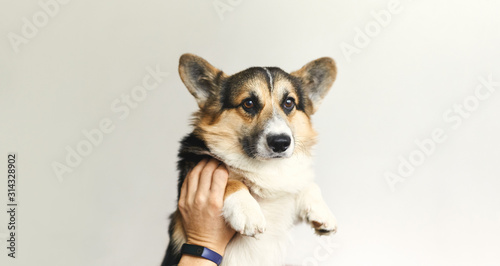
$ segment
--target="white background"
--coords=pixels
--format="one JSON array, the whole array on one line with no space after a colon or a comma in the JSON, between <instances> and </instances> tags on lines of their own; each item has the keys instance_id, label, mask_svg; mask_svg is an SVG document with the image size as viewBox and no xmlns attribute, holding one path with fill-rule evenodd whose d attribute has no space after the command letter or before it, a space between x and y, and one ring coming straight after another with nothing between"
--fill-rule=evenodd
<instances>
[{"instance_id":1,"label":"white background","mask_svg":"<svg viewBox=\"0 0 500 266\"><path fill-rule=\"evenodd\" d=\"M339 70L338 79L313 120L320 137L316 149L315 170L326 201L338 219L339 232L332 238L318 238L304 225L293 230L294 241L289 248L288 263L298 265L500 265L500 122L500 85L487 99L478 101L477 108L457 127L443 119L443 113L473 95L481 77L500 83L500 4L496 1L401 1L398 13L356 53L345 56L340 46L344 44L355 46L356 28L363 30L375 20L371 14L386 10L389 0L353 1L220 1L232 7L219 15L212 1L71 1L63 6L32 36L16 46L9 41L10 32L22 37L23 16L32 21L35 14L44 11L37 1L0 1L0 202L6 202L7 152L18 153L18 259L9 259L6 251L7 213L0 211L0 265L159 265L167 245L167 217L175 208L177 174L175 168L178 141L189 131L188 119L197 106L177 75L178 58L185 52L198 54L229 74L254 66L278 66L287 71L294 71L313 59L328 55L336 60ZM78 166L58 180L52 166L54 162L66 163L66 145L74 149L85 137L81 131L97 128L104 118L109 118L115 127ZM392 191L383 174L389 172L398 173L399 156L406 158L418 148L414 141L429 138L437 127L444 131L447 140L436 145L434 152ZM148 74L146 68L158 66L170 75L122 120L109 106L123 94L129 94Z\"/></svg>"}]
</instances>

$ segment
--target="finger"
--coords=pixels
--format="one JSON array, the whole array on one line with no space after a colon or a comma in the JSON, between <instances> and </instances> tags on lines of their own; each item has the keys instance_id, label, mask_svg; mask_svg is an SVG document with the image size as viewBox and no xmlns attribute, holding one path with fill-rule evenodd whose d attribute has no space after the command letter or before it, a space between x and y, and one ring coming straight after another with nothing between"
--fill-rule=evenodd
<instances>
[{"instance_id":1,"label":"finger","mask_svg":"<svg viewBox=\"0 0 500 266\"><path fill-rule=\"evenodd\" d=\"M180 204L182 201L182 205L185 206L187 193L187 184L189 179L187 177L190 173L191 172L190 170L184 179L181 188L179 198L179 208L181 204Z\"/></svg>"},{"instance_id":2,"label":"finger","mask_svg":"<svg viewBox=\"0 0 500 266\"><path fill-rule=\"evenodd\" d=\"M215 170L219 165L220 162L217 160L212 158L205 166L201 172L199 181L197 194L205 197L209 194L212 180L212 177Z\"/></svg>"},{"instance_id":3,"label":"finger","mask_svg":"<svg viewBox=\"0 0 500 266\"><path fill-rule=\"evenodd\" d=\"M184 177L183 182L181 186L181 194L182 196L182 191L187 189L187 187L189 180L188 176L191 174L192 170L191 168Z\"/></svg>"},{"instance_id":4,"label":"finger","mask_svg":"<svg viewBox=\"0 0 500 266\"><path fill-rule=\"evenodd\" d=\"M187 177L188 181L187 188L187 193L186 198L187 202L191 203L193 202L198 188L198 184L200 173L208 161L208 159L203 159L193 168Z\"/></svg>"},{"instance_id":5,"label":"finger","mask_svg":"<svg viewBox=\"0 0 500 266\"><path fill-rule=\"evenodd\" d=\"M223 198L229 174L227 169L225 165L221 163L214 172L210 189L212 194L217 198L222 200Z\"/></svg>"}]
</instances>

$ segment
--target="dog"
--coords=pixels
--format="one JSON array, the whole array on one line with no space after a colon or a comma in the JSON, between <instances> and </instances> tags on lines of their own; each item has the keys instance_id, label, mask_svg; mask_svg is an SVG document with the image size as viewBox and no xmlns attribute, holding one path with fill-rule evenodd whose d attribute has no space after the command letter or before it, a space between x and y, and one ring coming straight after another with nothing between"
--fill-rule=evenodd
<instances>
[{"instance_id":1,"label":"dog","mask_svg":"<svg viewBox=\"0 0 500 266\"><path fill-rule=\"evenodd\" d=\"M178 193L187 174L202 159L212 157L221 161L228 167L229 177L224 198L222 214L226 222L237 232L226 248L221 266L269 266L284 265L285 248L289 238L289 230L299 222L304 221L310 224L318 235L327 235L337 231L336 219L322 198L319 187L313 181L311 149L316 142L317 132L312 128L311 119L336 78L337 70L334 59L324 57L310 62L297 71L288 73L277 67L252 67L230 76L194 54L185 54L180 57L179 72L181 79L198 104L199 109L193 116L193 131L181 141L178 165L179 174ZM176 265L181 258L180 249L186 239L178 209L170 217L169 233L170 239L163 265Z\"/></svg>"}]
</instances>

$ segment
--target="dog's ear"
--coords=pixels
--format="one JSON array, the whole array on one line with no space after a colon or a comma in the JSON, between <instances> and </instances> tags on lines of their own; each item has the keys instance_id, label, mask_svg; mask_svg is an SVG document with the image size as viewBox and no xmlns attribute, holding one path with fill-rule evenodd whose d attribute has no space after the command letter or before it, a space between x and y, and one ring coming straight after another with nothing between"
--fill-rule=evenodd
<instances>
[{"instance_id":1,"label":"dog's ear","mask_svg":"<svg viewBox=\"0 0 500 266\"><path fill-rule=\"evenodd\" d=\"M326 95L335 80L337 74L337 70L335 62L332 58L327 57L323 57L310 62L304 66L300 69L291 73L291 75L297 77L301 81L304 92L308 96L312 103L312 114L316 112L321 102Z\"/></svg>"},{"instance_id":2,"label":"dog's ear","mask_svg":"<svg viewBox=\"0 0 500 266\"><path fill-rule=\"evenodd\" d=\"M189 91L195 98L200 108L203 108L208 99L218 93L222 80L226 76L223 72L213 66L202 58L192 54L184 54L180 57L179 64L179 73L183 82Z\"/></svg>"}]
</instances>

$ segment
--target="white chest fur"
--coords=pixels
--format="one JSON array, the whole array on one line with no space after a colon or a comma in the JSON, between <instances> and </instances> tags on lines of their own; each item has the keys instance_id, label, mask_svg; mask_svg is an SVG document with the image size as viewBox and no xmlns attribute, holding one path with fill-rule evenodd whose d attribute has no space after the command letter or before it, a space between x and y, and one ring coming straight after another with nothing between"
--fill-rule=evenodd
<instances>
[{"instance_id":1,"label":"white chest fur","mask_svg":"<svg viewBox=\"0 0 500 266\"><path fill-rule=\"evenodd\" d=\"M296 198L292 195L279 198L259 200L258 202L265 218L265 232L254 237L237 234L227 247L223 262L221 265L226 266L232 265L245 266L275 266L284 264L284 256L286 252L286 247L290 238L289 233L290 229L297 221L297 213Z\"/></svg>"},{"instance_id":2,"label":"white chest fur","mask_svg":"<svg viewBox=\"0 0 500 266\"><path fill-rule=\"evenodd\" d=\"M230 167L230 176L243 182L247 185L255 196L263 198L279 198L287 194L294 194L298 193L309 183L313 181L314 177L312 166L312 157L298 154L286 159L276 159L265 161L248 160L247 158L226 158L230 160L224 160Z\"/></svg>"},{"instance_id":3,"label":"white chest fur","mask_svg":"<svg viewBox=\"0 0 500 266\"><path fill-rule=\"evenodd\" d=\"M237 192L226 199L224 208L228 212L233 212L224 216L230 219L229 224L235 224L234 220L241 219L237 217L246 216L245 227L239 228L243 232L252 235L254 231L260 231L260 228L265 228L264 232L253 237L237 234L227 247L222 266L232 265L251 266L257 265L268 266L284 265L285 248L289 239L289 231L299 218L299 200L303 190L309 186L313 179L313 175L310 156L293 156L289 159L272 160L250 165L238 165L239 170L231 167L231 177L242 181L250 188L252 199L246 191ZM245 215L234 214L235 210L245 212ZM254 229L248 230L248 225L252 225Z\"/></svg>"}]
</instances>

